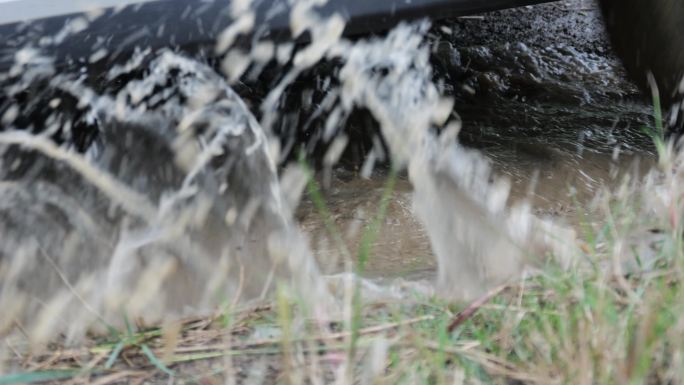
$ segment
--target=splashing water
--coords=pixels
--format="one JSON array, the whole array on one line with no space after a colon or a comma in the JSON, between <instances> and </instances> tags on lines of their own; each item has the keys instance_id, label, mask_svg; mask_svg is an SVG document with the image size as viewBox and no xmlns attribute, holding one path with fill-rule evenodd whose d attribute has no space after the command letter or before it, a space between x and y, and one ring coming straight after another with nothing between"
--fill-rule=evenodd
<instances>
[{"instance_id":1,"label":"splashing water","mask_svg":"<svg viewBox=\"0 0 684 385\"><path fill-rule=\"evenodd\" d=\"M439 135L435 129L445 124L452 109L451 101L441 96L432 80L432 74L422 36L427 31L427 24L396 29L386 39L357 44L351 48L341 75L343 83L342 105L359 103L368 108L378 120L397 166L407 166L414 191L414 206L416 213L425 226L438 261L438 293L460 300L468 300L483 294L490 288L520 274L526 264L533 262L525 257L540 254L538 249L553 251L558 257L565 258L571 254L573 245L573 232L535 218L524 204L507 211L506 204L510 187L506 180L495 178L486 159L477 152L467 150L458 144L456 138L459 128L458 124L448 124ZM378 76L378 67L387 70Z\"/></svg>"},{"instance_id":2,"label":"splashing water","mask_svg":"<svg viewBox=\"0 0 684 385\"><path fill-rule=\"evenodd\" d=\"M469 300L520 274L526 266L537 262L530 257L548 253L564 259L573 253L573 232L535 218L526 204L507 209L508 183L493 176L485 157L462 147L455 138L460 127L448 121L454 103L441 95L433 81L426 38L428 23L401 25L384 37L352 42L341 37L344 25L340 16L323 18L313 11L316 2L301 1L292 8L291 23L294 37L308 31L313 40L290 58L291 68L260 104L260 123L231 86L250 66L274 59L274 43L246 53L233 46L237 35L252 28L249 7L232 7L238 21L218 38L216 50L224 55L221 65L225 78L210 66L170 51L135 53L127 63L109 69L105 86L93 86L79 74L58 73L50 58L29 47L17 53L14 69L3 76L10 96L5 106L0 137L0 235L0 333L7 333L19 322L35 342L44 342L61 332L75 342L90 328L101 329L107 325L121 326L127 318L149 323L210 311L218 307L265 297L280 282L287 282L322 316L336 308L305 239L291 218L306 183L306 174L295 165L279 179L276 164L279 157L273 128L279 117L279 105L286 90L305 70L324 60L341 61L337 85L329 85L325 127L333 134L355 108L371 111L390 150L395 169L408 169L416 214L424 224L439 265L436 293L454 300ZM43 126L21 124L21 115L38 109L44 112ZM48 89L37 100L15 103L30 87ZM76 107L76 116L61 112L66 104Z\"/></svg>"},{"instance_id":3,"label":"splashing water","mask_svg":"<svg viewBox=\"0 0 684 385\"><path fill-rule=\"evenodd\" d=\"M0 140L6 147L3 159L3 232L9 239L1 246L5 266L2 301L9 301L7 307L36 319L32 336L41 337L55 325L45 325L64 319L73 335L95 320L111 323L123 314L153 321L164 315L182 315L190 310L202 312L238 296L244 300L258 298L270 289L272 277L290 268L299 285L315 284L317 272L307 251L290 244L297 240L282 206L274 162L267 150L267 138L241 100L220 77L209 68L166 51L149 61L150 72L144 79L131 81L115 94L94 95L93 91L62 78L51 81L52 85L74 96L78 95L101 132L83 156L53 143L48 138L17 131L4 132ZM154 92L158 86L166 86L164 95ZM70 319L74 313L81 324L74 324Z\"/></svg>"}]
</instances>

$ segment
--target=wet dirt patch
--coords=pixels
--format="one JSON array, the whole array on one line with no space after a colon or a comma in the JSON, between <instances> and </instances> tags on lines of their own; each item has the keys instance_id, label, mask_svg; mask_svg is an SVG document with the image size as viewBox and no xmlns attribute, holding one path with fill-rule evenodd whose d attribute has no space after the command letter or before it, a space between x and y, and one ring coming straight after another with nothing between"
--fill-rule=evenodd
<instances>
[{"instance_id":1,"label":"wet dirt patch","mask_svg":"<svg viewBox=\"0 0 684 385\"><path fill-rule=\"evenodd\" d=\"M391 276L411 278L436 269L436 263L432 254L427 234L413 212L411 198L411 186L405 177L400 177L393 192L378 234L373 244L366 268L366 275L373 277ZM361 245L370 225L377 217L387 181L386 175L376 175L369 179L363 179L340 170L324 195L333 221L351 256L357 257ZM344 269L344 255L335 239L326 228L324 215L316 208L311 200L306 200L300 208L298 217L302 228L311 238L311 245L324 270L331 272L337 272Z\"/></svg>"},{"instance_id":2,"label":"wet dirt patch","mask_svg":"<svg viewBox=\"0 0 684 385\"><path fill-rule=\"evenodd\" d=\"M652 168L656 159L647 152L642 153L612 154L589 151L578 153L541 144L508 142L482 149L490 157L495 173L509 178L511 185L509 204L529 200L538 216L552 218L579 230L582 222L592 219L581 216L601 188L617 188L625 177L639 177ZM411 196L412 187L406 178L400 178L393 193L378 236L374 241L364 274L372 278L387 278L428 279L433 277L437 266L428 237L422 225L413 212ZM346 171L338 171L347 177L335 177L325 196L329 211L347 249L356 262L365 232L379 211L387 178L382 173L369 179L363 179ZM326 272L333 273L345 270L344 256L334 238L326 228L324 216L310 200L304 200L297 215L301 228L309 235L312 249Z\"/></svg>"}]
</instances>

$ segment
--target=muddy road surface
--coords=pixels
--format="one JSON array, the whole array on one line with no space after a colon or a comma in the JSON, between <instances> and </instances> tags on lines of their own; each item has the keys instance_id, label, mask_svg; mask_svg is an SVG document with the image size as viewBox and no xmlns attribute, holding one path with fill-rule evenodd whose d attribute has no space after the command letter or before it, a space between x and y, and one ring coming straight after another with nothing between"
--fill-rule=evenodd
<instances>
[{"instance_id":1,"label":"muddy road surface","mask_svg":"<svg viewBox=\"0 0 684 385\"><path fill-rule=\"evenodd\" d=\"M538 214L575 226L580 222L578 211L588 204L600 188L615 186L627 175L637 176L649 170L655 162L654 147L644 128L651 126L651 107L628 80L618 60L611 52L597 6L592 1L569 1L521 8L438 22L432 26L431 40L435 73L444 92L455 97L456 104L453 118L462 122L460 140L464 145L479 150L489 158L496 173L507 177L512 185L510 202L529 200ZM400 175L365 271L369 277L429 278L436 265L427 235L412 211L411 186L406 177ZM369 178L362 178L357 166L336 170L325 195L331 218L351 255L357 255L366 228L376 216L387 179L387 171L380 168ZM323 216L310 199L303 201L298 213L301 226L310 237L313 250L327 271L334 272L344 269L343 256L338 243L326 228Z\"/></svg>"}]
</instances>

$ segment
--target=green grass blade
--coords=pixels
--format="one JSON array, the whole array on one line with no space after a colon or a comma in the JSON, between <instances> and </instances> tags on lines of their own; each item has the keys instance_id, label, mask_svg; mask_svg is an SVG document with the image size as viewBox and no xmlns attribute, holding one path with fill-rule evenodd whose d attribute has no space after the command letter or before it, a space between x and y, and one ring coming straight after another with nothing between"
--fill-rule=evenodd
<instances>
[{"instance_id":1,"label":"green grass blade","mask_svg":"<svg viewBox=\"0 0 684 385\"><path fill-rule=\"evenodd\" d=\"M163 372L172 377L176 374L171 370L163 363L158 359L147 345L143 344L141 347L143 352L152 364L159 370Z\"/></svg>"},{"instance_id":2,"label":"green grass blade","mask_svg":"<svg viewBox=\"0 0 684 385\"><path fill-rule=\"evenodd\" d=\"M372 252L372 248L379 234L382 224L386 217L388 208L393 194L395 190L398 176L397 171L394 167L392 167L382 194L379 207L375 217L371 223L366 229L363 235L361 243L358 253L358 274L364 274L366 264Z\"/></svg>"},{"instance_id":3,"label":"green grass blade","mask_svg":"<svg viewBox=\"0 0 684 385\"><path fill-rule=\"evenodd\" d=\"M29 384L53 381L69 379L78 375L81 371L43 371L41 372L20 373L5 375L0 375L0 385L25 384Z\"/></svg>"},{"instance_id":4,"label":"green grass blade","mask_svg":"<svg viewBox=\"0 0 684 385\"><path fill-rule=\"evenodd\" d=\"M119 341L121 342L117 343L105 364L105 369L110 369L114 364L124 347L124 341Z\"/></svg>"},{"instance_id":5,"label":"green grass blade","mask_svg":"<svg viewBox=\"0 0 684 385\"><path fill-rule=\"evenodd\" d=\"M349 251L339 229L334 221L333 216L327 204L319 186L315 178L315 173L311 166L307 162L304 152L300 152L299 157L299 164L307 174L307 193L318 213L322 219L326 230L345 257L351 258Z\"/></svg>"}]
</instances>

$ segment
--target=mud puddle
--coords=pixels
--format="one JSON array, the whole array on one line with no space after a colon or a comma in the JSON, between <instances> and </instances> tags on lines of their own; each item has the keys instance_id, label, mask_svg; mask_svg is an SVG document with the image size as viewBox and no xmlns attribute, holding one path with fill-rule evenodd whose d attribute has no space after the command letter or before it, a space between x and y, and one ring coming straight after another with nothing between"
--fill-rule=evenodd
<instances>
[{"instance_id":1,"label":"mud puddle","mask_svg":"<svg viewBox=\"0 0 684 385\"><path fill-rule=\"evenodd\" d=\"M435 74L447 94L452 94L456 101L454 119L462 121L460 140L464 145L479 150L489 158L496 173L507 177L512 185L509 203L529 200L538 216L548 216L577 228L582 219L577 213L584 211L601 187L615 188L628 176L637 178L653 166L655 158L652 142L643 129L651 123L650 106L642 101L637 89L628 81L616 58L611 55L596 5L585 1L572 1L496 12L476 17L445 21L433 26ZM430 278L436 264L425 230L412 213L411 186L406 178L400 177L366 268L366 274L371 277ZM387 179L385 173L377 172L369 179L362 179L349 170L337 170L325 197L333 220L351 255L356 257L366 228L376 215ZM329 273L345 269L339 246L326 229L324 220L311 201L305 200L297 213L301 226L310 237L314 252Z\"/></svg>"},{"instance_id":2,"label":"mud puddle","mask_svg":"<svg viewBox=\"0 0 684 385\"><path fill-rule=\"evenodd\" d=\"M400 176L390 200L381 228L373 245L366 267L366 274L375 277L390 276L411 278L423 275L436 269L436 263L432 254L428 237L422 226L413 213L411 198L411 185L405 177ZM368 179L363 179L344 171L339 171L325 194L325 198L332 220L348 251L353 257L357 257L364 236L371 224L377 216L387 182L387 176L379 173ZM324 270L331 273L338 272L344 268L344 254L335 240L335 236L326 229L324 215L316 208L311 200L307 200L301 205L298 217L302 228L311 238L311 245Z\"/></svg>"},{"instance_id":3,"label":"mud puddle","mask_svg":"<svg viewBox=\"0 0 684 385\"><path fill-rule=\"evenodd\" d=\"M521 143L502 145L497 147L485 149L497 174L507 176L511 182L511 195L509 203L526 200L531 203L536 214L541 217L550 217L572 226L578 230L582 221L592 220L581 215L601 188L616 188L627 177L641 176L654 165L655 159L650 153L626 154L619 155L596 152L573 153L567 150L540 144ZM365 270L366 275L373 278L386 278L427 279L432 277L436 270L436 262L425 230L413 213L411 197L411 185L405 177L399 177L378 236L374 243ZM388 181L386 176L380 173L367 180L343 170L338 172L325 196L331 218L351 255L356 259L365 233L379 211L382 195ZM324 216L309 199L301 205L298 216L302 228L311 238L311 246L326 272L334 273L345 270L344 257L335 239L326 228Z\"/></svg>"}]
</instances>

